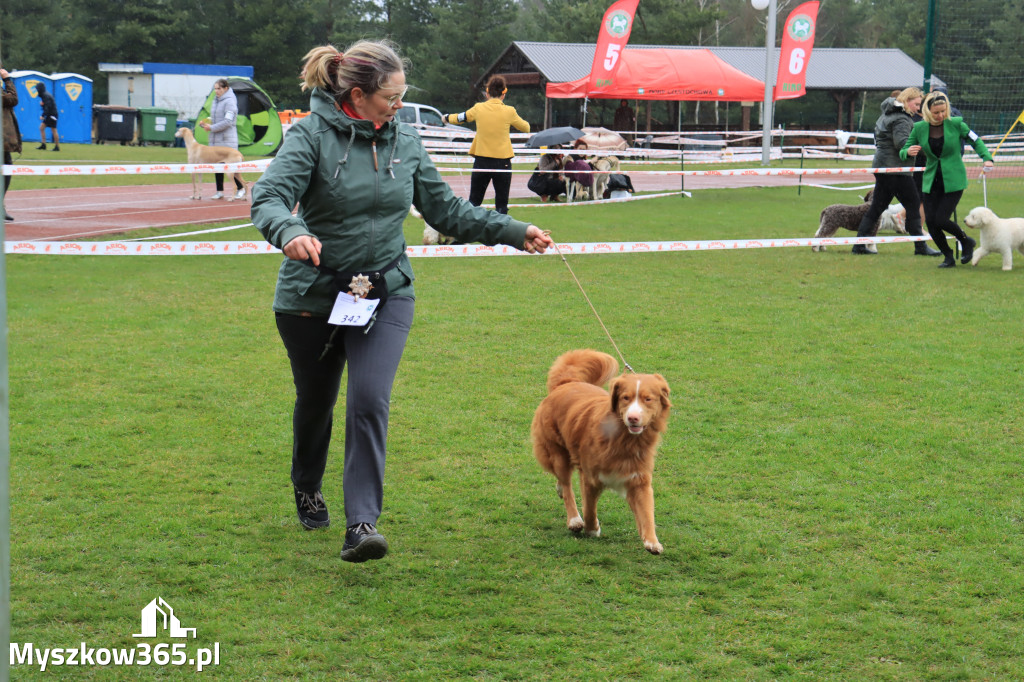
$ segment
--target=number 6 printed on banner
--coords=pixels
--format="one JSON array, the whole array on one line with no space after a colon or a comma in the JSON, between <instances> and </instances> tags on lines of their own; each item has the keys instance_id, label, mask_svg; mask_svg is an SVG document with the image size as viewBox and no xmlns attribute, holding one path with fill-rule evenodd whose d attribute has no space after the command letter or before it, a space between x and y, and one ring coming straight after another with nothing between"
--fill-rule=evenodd
<instances>
[{"instance_id":1,"label":"number 6 printed on banner","mask_svg":"<svg viewBox=\"0 0 1024 682\"><path fill-rule=\"evenodd\" d=\"M794 75L798 75L803 71L805 64L805 60L806 52L801 48L794 48L791 55L789 63L789 72Z\"/></svg>"}]
</instances>

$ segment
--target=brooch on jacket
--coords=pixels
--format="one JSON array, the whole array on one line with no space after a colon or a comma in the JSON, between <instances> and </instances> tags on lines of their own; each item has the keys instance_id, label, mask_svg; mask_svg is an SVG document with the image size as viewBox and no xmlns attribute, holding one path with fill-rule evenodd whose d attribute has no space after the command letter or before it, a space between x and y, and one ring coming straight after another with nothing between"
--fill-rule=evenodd
<instances>
[{"instance_id":1,"label":"brooch on jacket","mask_svg":"<svg viewBox=\"0 0 1024 682\"><path fill-rule=\"evenodd\" d=\"M356 299L365 298L373 287L369 277L360 273L360 274L353 276L349 285L349 290Z\"/></svg>"}]
</instances>

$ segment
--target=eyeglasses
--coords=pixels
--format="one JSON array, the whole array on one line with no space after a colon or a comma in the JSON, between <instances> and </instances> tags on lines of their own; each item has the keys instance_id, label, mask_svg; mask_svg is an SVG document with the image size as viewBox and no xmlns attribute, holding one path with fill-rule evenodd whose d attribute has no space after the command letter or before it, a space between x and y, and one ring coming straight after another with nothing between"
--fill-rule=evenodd
<instances>
[{"instance_id":1,"label":"eyeglasses","mask_svg":"<svg viewBox=\"0 0 1024 682\"><path fill-rule=\"evenodd\" d=\"M381 96L385 98L388 103L388 105L393 107L399 100L403 100L408 91L409 86L405 86L400 93L392 95L385 95L378 92Z\"/></svg>"}]
</instances>

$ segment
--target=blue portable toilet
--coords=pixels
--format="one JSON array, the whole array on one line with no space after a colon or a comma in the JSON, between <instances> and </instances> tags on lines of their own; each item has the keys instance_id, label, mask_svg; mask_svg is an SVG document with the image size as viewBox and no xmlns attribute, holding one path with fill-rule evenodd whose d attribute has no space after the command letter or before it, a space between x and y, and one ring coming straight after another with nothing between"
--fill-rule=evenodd
<instances>
[{"instance_id":1,"label":"blue portable toilet","mask_svg":"<svg viewBox=\"0 0 1024 682\"><path fill-rule=\"evenodd\" d=\"M92 142L93 90L92 80L79 74L71 73L56 73L49 76L54 87L51 91L54 95L58 113L58 132L61 142L88 144Z\"/></svg>"},{"instance_id":2,"label":"blue portable toilet","mask_svg":"<svg viewBox=\"0 0 1024 682\"><path fill-rule=\"evenodd\" d=\"M39 131L41 112L41 104L39 100L36 85L42 81L47 91L53 93L53 83L49 76L37 71L12 71L10 75L14 83L18 96L18 103L14 109L23 141L30 142L40 142Z\"/></svg>"}]
</instances>

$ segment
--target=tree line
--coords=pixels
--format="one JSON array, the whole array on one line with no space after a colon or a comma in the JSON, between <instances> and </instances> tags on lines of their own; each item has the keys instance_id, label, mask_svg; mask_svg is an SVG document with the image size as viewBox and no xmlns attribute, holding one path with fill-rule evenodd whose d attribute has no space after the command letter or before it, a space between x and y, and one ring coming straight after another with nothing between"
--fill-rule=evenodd
<instances>
[{"instance_id":1,"label":"tree line","mask_svg":"<svg viewBox=\"0 0 1024 682\"><path fill-rule=\"evenodd\" d=\"M411 100L429 103L445 111L463 110L482 97L475 83L513 40L555 42L595 42L600 21L611 0L5 0L0 5L0 48L6 68L79 73L94 80L94 102L107 103L107 78L97 70L99 62L128 63L157 62L253 65L256 80L271 96L279 108L306 108L309 99L298 90L301 57L312 47L330 42L342 49L359 38L391 38L410 61ZM630 41L634 44L764 46L766 12L755 10L748 0L641 0ZM821 0L816 47L896 47L923 63L927 26L927 0ZM1024 0L972 0L971 4L939 0L942 27L965 22L978 29L976 44L955 66L969 71L969 59L987 60L1010 75L1022 66L1016 28L1024 17ZM778 0L779 26L800 0Z\"/></svg>"}]
</instances>

